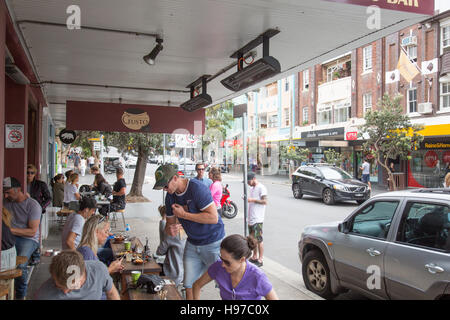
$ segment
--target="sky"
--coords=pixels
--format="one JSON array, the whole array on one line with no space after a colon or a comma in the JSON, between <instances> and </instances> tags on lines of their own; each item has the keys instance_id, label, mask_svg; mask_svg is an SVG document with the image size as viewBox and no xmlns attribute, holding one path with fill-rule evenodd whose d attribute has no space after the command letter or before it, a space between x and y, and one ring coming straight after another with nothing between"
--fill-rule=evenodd
<instances>
[{"instance_id":1,"label":"sky","mask_svg":"<svg viewBox=\"0 0 450 320\"><path fill-rule=\"evenodd\" d=\"M440 11L439 12L441 13L447 10L450 10L450 0L435 0L435 9Z\"/></svg>"}]
</instances>

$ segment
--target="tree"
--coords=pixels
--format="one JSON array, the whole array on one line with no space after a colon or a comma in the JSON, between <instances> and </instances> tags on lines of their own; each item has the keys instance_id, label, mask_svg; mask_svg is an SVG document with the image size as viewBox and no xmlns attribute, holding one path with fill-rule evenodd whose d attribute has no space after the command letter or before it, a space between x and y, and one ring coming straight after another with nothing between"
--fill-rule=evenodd
<instances>
[{"instance_id":1,"label":"tree","mask_svg":"<svg viewBox=\"0 0 450 320\"><path fill-rule=\"evenodd\" d=\"M287 145L289 146L281 146L280 149L280 154L282 159L293 160L297 162L304 162L308 160L310 152L307 148L300 148L295 146L291 146Z\"/></svg>"},{"instance_id":2,"label":"tree","mask_svg":"<svg viewBox=\"0 0 450 320\"><path fill-rule=\"evenodd\" d=\"M423 130L423 125L412 124L408 115L403 114L403 109L401 105L402 96L390 97L387 93L380 100L377 105L377 110L367 112L365 116L365 124L359 127L360 129L359 136L362 136L366 141L363 146L365 150L375 158L378 164L382 166L388 174L388 178L392 183L393 189L397 190L396 184L388 164L389 159L394 159L399 158L403 160L410 159L410 152L416 149L419 143L423 140L423 136L417 132Z\"/></svg>"},{"instance_id":3,"label":"tree","mask_svg":"<svg viewBox=\"0 0 450 320\"><path fill-rule=\"evenodd\" d=\"M128 202L145 201L149 201L142 195L142 189L144 182L148 156L149 156L151 152L156 152L161 153L163 148L163 134L131 133L107 132L109 133L104 133L104 141L106 146L110 145L117 147L119 152L132 154L137 157L137 162L133 180L130 192L126 197Z\"/></svg>"},{"instance_id":4,"label":"tree","mask_svg":"<svg viewBox=\"0 0 450 320\"><path fill-rule=\"evenodd\" d=\"M218 147L220 140L225 140L227 135L227 129L231 129L234 120L233 115L233 109L234 105L231 101L227 101L220 104L207 108L205 113L206 127L206 134L204 135L202 148L205 150L209 150L213 147Z\"/></svg>"},{"instance_id":5,"label":"tree","mask_svg":"<svg viewBox=\"0 0 450 320\"><path fill-rule=\"evenodd\" d=\"M342 163L343 159L343 158L342 154L338 152L333 149L327 149L329 150L325 150L324 153L326 163L338 166Z\"/></svg>"}]
</instances>

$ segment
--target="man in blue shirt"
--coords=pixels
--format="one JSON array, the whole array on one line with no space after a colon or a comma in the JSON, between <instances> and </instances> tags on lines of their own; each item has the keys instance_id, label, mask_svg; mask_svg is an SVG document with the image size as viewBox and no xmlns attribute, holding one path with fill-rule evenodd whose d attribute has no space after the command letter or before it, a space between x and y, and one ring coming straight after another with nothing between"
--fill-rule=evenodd
<instances>
[{"instance_id":1,"label":"man in blue shirt","mask_svg":"<svg viewBox=\"0 0 450 320\"><path fill-rule=\"evenodd\" d=\"M202 183L195 179L189 180L178 176L176 168L171 165L162 165L156 170L155 174L156 182L153 189L167 191L167 195L165 201L167 220L165 231L169 236L176 236L180 230L182 226L188 236L184 253L184 286L186 289L186 297L189 301L193 299L192 285L208 268L211 265L219 259L220 255L220 244L225 235L224 225L221 218L218 214L209 189Z\"/></svg>"},{"instance_id":2,"label":"man in blue shirt","mask_svg":"<svg viewBox=\"0 0 450 320\"><path fill-rule=\"evenodd\" d=\"M204 184L209 188L211 186L212 182L212 180L207 177L204 177L205 170L205 166L204 163L197 163L195 169L197 173L197 175L194 179L198 180Z\"/></svg>"}]
</instances>

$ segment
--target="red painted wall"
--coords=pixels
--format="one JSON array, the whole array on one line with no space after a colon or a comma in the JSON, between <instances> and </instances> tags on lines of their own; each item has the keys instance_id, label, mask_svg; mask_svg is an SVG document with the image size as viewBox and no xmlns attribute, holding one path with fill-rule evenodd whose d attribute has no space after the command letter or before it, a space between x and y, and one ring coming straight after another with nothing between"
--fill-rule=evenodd
<instances>
[{"instance_id":1,"label":"red painted wall","mask_svg":"<svg viewBox=\"0 0 450 320\"><path fill-rule=\"evenodd\" d=\"M5 106L5 72L4 74L5 66L4 62L5 60L4 56L5 52L5 33L6 27L5 23L6 17L6 10L4 0L0 0L0 72L0 135L0 160L4 159L4 142ZM4 175L4 161L0 161L0 180L3 181ZM0 186L0 193L3 198L3 193L2 184ZM0 219L0 239L1 237L1 231L2 219ZM0 201L0 209L3 209L2 202L4 201ZM0 258L0 264L1 262L1 256Z\"/></svg>"},{"instance_id":2,"label":"red painted wall","mask_svg":"<svg viewBox=\"0 0 450 320\"><path fill-rule=\"evenodd\" d=\"M24 137L28 137L28 86L15 84L11 79L6 78L6 84L5 89L7 93L5 101L6 108L5 111L5 124L24 124L25 129ZM26 174L27 152L28 142L26 138L24 148L10 149L3 149L5 150L4 154L5 176L12 176L16 178L21 182L23 191L26 184Z\"/></svg>"},{"instance_id":3,"label":"red painted wall","mask_svg":"<svg viewBox=\"0 0 450 320\"><path fill-rule=\"evenodd\" d=\"M193 112L188 112L178 107L149 106L145 105L119 104L75 101L67 101L66 108L66 128L73 130L85 130L115 132L144 132L146 131L133 130L126 127L122 122L122 116L127 109L138 109L148 113L150 121L150 129L149 133L173 133L178 129L186 129L192 134L203 134L205 130L205 110L201 109ZM201 132L194 132L194 125L196 121L201 122L200 129Z\"/></svg>"}]
</instances>

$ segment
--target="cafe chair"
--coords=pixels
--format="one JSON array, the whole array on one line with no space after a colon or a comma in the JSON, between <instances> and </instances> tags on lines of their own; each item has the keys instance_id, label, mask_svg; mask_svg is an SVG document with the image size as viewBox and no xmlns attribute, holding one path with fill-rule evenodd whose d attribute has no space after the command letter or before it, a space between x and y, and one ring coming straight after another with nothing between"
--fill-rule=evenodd
<instances>
[{"instance_id":1,"label":"cafe chair","mask_svg":"<svg viewBox=\"0 0 450 320\"><path fill-rule=\"evenodd\" d=\"M119 230L123 232L124 232L126 228L126 222L124 216L125 209L118 209L120 210L113 211L109 213L110 215L109 219L111 223L111 228L114 228L114 230L117 226L117 213L120 213L122 216L123 226L123 230Z\"/></svg>"},{"instance_id":2,"label":"cafe chair","mask_svg":"<svg viewBox=\"0 0 450 320\"><path fill-rule=\"evenodd\" d=\"M15 293L14 286L14 279L19 277L23 274L21 269L12 269L2 272L0 272L0 286L6 286L8 291L8 292L5 296L7 300L14 300L14 291Z\"/></svg>"}]
</instances>

